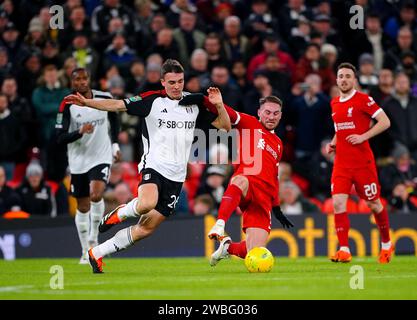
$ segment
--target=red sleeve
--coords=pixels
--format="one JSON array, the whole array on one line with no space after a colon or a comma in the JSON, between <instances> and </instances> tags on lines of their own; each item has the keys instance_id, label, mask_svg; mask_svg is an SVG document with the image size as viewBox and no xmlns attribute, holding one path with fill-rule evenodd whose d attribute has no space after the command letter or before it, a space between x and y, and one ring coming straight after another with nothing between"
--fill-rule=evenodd
<instances>
[{"instance_id":1,"label":"red sleeve","mask_svg":"<svg viewBox=\"0 0 417 320\"><path fill-rule=\"evenodd\" d=\"M363 103L361 103L362 109L362 110L372 118L375 118L382 110L379 106L374 100L371 96L365 95L363 97Z\"/></svg>"},{"instance_id":2,"label":"red sleeve","mask_svg":"<svg viewBox=\"0 0 417 320\"><path fill-rule=\"evenodd\" d=\"M239 113L229 106L225 104L224 105L226 110L228 114L232 125L234 125L238 123L240 118ZM212 113L217 115L218 114L217 109L209 100L207 96L204 96L204 98L203 105Z\"/></svg>"}]
</instances>

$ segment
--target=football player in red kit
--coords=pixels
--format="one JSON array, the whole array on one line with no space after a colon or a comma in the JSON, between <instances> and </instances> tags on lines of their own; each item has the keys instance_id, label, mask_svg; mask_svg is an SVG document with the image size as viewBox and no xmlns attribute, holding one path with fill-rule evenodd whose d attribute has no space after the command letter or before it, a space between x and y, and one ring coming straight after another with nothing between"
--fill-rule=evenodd
<instances>
[{"instance_id":1,"label":"football player in red kit","mask_svg":"<svg viewBox=\"0 0 417 320\"><path fill-rule=\"evenodd\" d=\"M335 128L335 135L331 142L326 146L328 153L336 153L331 181L331 187L334 211L335 226L340 248L330 259L334 262L350 262L352 257L349 249L348 236L350 225L346 210L347 201L353 184L360 198L365 200L374 215L381 237L381 250L379 258L379 263L388 263L391 259L394 249L390 241L388 215L380 200L380 186L374 157L368 140L390 127L390 121L386 114L375 102L373 98L364 93L355 90L356 70L354 66L348 63L343 63L338 66L337 77L337 85L341 95L334 98L331 102L332 116ZM375 125L369 126L372 119L376 121Z\"/></svg>"},{"instance_id":2,"label":"football player in red kit","mask_svg":"<svg viewBox=\"0 0 417 320\"><path fill-rule=\"evenodd\" d=\"M258 111L258 118L238 112L225 105L232 124L239 131L239 166L234 174L228 187L223 196L218 212L218 220L207 236L212 239L218 239L220 243L219 247L212 255L210 261L211 266L216 265L220 260L232 255L244 258L250 249L265 246L271 229L271 210L284 227L293 227L292 223L282 214L279 204L278 192L279 188L278 179L278 167L283 151L283 146L279 137L273 131L278 126L282 113L282 101L273 95L260 99L260 107ZM224 237L224 228L227 221L239 205L243 213L243 230L246 234L246 240L236 243L232 242L230 237ZM205 97L204 104L208 109L212 108Z\"/></svg>"}]
</instances>

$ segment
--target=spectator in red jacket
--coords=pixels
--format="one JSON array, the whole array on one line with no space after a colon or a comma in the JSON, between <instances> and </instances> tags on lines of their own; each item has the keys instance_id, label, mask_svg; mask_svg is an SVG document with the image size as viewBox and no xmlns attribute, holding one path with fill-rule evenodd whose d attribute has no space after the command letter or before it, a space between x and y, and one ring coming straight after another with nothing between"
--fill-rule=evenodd
<instances>
[{"instance_id":1,"label":"spectator in red jacket","mask_svg":"<svg viewBox=\"0 0 417 320\"><path fill-rule=\"evenodd\" d=\"M325 59L322 59L320 55L320 47L314 43L310 43L307 47L303 57L301 57L296 67L295 72L293 75L293 82L296 83L300 82L304 82L305 77L310 74L317 74L321 77L322 83L322 91L328 94L331 88L336 82L336 76L334 72L328 65Z\"/></svg>"},{"instance_id":2,"label":"spectator in red jacket","mask_svg":"<svg viewBox=\"0 0 417 320\"><path fill-rule=\"evenodd\" d=\"M255 71L263 66L269 54L276 54L281 64L279 71L286 72L291 76L295 70L295 63L293 59L289 54L282 51L279 48L280 43L278 37L272 33L268 33L265 37L263 41L263 46L264 50L260 53L251 59L248 67L247 74L248 80L251 81L253 80L253 76Z\"/></svg>"}]
</instances>

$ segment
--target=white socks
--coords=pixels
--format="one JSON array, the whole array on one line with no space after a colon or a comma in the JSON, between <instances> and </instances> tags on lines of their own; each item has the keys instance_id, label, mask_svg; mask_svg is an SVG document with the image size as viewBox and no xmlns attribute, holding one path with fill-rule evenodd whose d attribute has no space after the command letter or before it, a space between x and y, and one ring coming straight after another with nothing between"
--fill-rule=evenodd
<instances>
[{"instance_id":1,"label":"white socks","mask_svg":"<svg viewBox=\"0 0 417 320\"><path fill-rule=\"evenodd\" d=\"M350 251L349 247L343 246L342 247L341 245L340 250L345 252L350 253Z\"/></svg>"},{"instance_id":2,"label":"white socks","mask_svg":"<svg viewBox=\"0 0 417 320\"><path fill-rule=\"evenodd\" d=\"M128 203L125 206L118 210L117 214L120 220L123 221L127 219L128 218L136 218L140 216L136 210L136 209L138 198L135 198Z\"/></svg>"},{"instance_id":3,"label":"white socks","mask_svg":"<svg viewBox=\"0 0 417 320\"><path fill-rule=\"evenodd\" d=\"M392 244L391 245L391 241L387 242L388 243L381 242L381 248L384 250L388 250L390 249Z\"/></svg>"},{"instance_id":4,"label":"white socks","mask_svg":"<svg viewBox=\"0 0 417 320\"><path fill-rule=\"evenodd\" d=\"M98 241L98 226L100 221L104 214L105 206L104 200L102 199L98 202L91 202L90 205L91 205L90 210L91 214L90 231L88 240L97 243Z\"/></svg>"},{"instance_id":5,"label":"white socks","mask_svg":"<svg viewBox=\"0 0 417 320\"><path fill-rule=\"evenodd\" d=\"M89 212L83 213L77 210L76 213L75 218L75 222L78 233L78 234L82 249L82 253L85 254L86 251L87 253L88 247L88 240L90 225L90 221Z\"/></svg>"},{"instance_id":6,"label":"white socks","mask_svg":"<svg viewBox=\"0 0 417 320\"><path fill-rule=\"evenodd\" d=\"M92 249L92 253L95 258L98 259L110 254L126 249L134 244L131 233L131 228L133 227L128 227L117 232L114 237L97 246Z\"/></svg>"}]
</instances>

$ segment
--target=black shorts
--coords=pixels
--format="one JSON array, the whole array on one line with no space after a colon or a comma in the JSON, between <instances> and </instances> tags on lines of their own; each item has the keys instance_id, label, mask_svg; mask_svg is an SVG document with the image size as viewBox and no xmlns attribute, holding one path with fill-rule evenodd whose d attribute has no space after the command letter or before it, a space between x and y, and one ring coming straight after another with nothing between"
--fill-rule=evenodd
<instances>
[{"instance_id":1,"label":"black shorts","mask_svg":"<svg viewBox=\"0 0 417 320\"><path fill-rule=\"evenodd\" d=\"M141 171L141 180L139 186L144 184L153 183L157 185L158 191L158 200L157 204L155 208L158 212L167 217L174 213L175 207L179 199L179 198L183 183L170 180L166 178L156 171L150 168L146 168Z\"/></svg>"},{"instance_id":2,"label":"black shorts","mask_svg":"<svg viewBox=\"0 0 417 320\"><path fill-rule=\"evenodd\" d=\"M101 164L96 166L91 169L86 173L80 174L71 174L71 186L70 190L72 195L76 198L82 198L90 196L90 182L94 180L104 181L107 185L109 179L110 173L110 164Z\"/></svg>"}]
</instances>

